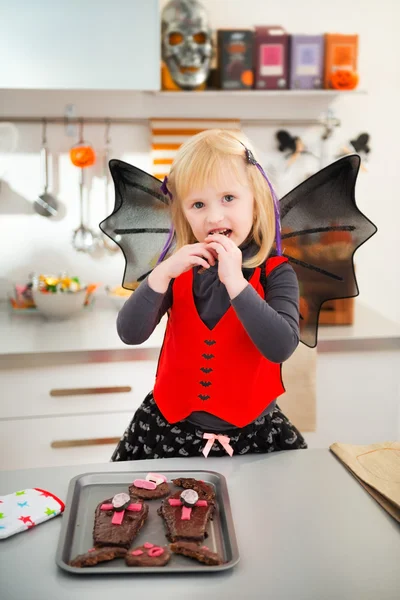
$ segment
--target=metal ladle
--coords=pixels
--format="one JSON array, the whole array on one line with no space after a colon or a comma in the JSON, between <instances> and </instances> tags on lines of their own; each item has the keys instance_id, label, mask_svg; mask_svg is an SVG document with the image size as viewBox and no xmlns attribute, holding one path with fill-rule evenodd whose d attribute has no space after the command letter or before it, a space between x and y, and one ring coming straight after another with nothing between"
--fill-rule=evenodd
<instances>
[{"instance_id":1,"label":"metal ladle","mask_svg":"<svg viewBox=\"0 0 400 600\"><path fill-rule=\"evenodd\" d=\"M91 253L97 249L98 245L98 241L93 231L84 225L84 171L85 167L80 167L80 180L79 184L80 192L80 224L73 234L72 244L77 251ZM83 126L83 119L80 122L80 135L78 145L84 145Z\"/></svg>"},{"instance_id":2,"label":"metal ladle","mask_svg":"<svg viewBox=\"0 0 400 600\"><path fill-rule=\"evenodd\" d=\"M80 224L78 228L74 231L72 243L74 247L77 251L84 252L91 252L95 244L94 236L91 230L85 226L83 221L84 217L84 168L80 167L80 180L79 184L80 190Z\"/></svg>"},{"instance_id":3,"label":"metal ladle","mask_svg":"<svg viewBox=\"0 0 400 600\"><path fill-rule=\"evenodd\" d=\"M56 216L58 211L58 201L53 195L48 192L48 159L47 138L46 133L47 123L44 119L43 124L42 136L41 159L42 167L44 167L44 190L35 200L33 204L35 211L42 216L47 217Z\"/></svg>"}]
</instances>

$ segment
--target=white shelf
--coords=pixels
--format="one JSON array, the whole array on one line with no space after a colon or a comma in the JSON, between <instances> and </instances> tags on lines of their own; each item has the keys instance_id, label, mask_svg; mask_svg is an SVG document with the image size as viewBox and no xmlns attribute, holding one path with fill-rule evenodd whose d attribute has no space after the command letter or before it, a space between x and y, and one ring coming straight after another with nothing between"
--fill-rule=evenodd
<instances>
[{"instance_id":1,"label":"white shelf","mask_svg":"<svg viewBox=\"0 0 400 600\"><path fill-rule=\"evenodd\" d=\"M366 94L366 90L353 90L345 91L321 89L315 90L289 90L219 90L189 91L155 91L141 92L152 96L176 98L186 98L191 95L198 97L216 97L220 98L245 97L261 98L276 97L316 97L333 98L340 95Z\"/></svg>"}]
</instances>

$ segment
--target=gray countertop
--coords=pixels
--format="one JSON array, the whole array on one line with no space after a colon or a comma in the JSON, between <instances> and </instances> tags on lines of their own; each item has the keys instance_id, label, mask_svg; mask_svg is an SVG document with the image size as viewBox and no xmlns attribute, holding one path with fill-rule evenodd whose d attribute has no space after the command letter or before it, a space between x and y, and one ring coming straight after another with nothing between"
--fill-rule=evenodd
<instances>
[{"instance_id":1,"label":"gray countertop","mask_svg":"<svg viewBox=\"0 0 400 600\"><path fill-rule=\"evenodd\" d=\"M48 320L37 313L24 314L13 312L5 302L0 303L0 367L5 368L21 365L28 361L31 366L40 365L129 360L156 360L162 344L166 321L165 317L148 340L139 346L127 346L119 338L116 331L116 321L117 311L106 297L99 295L93 307L84 311L70 320L60 321ZM400 349L400 326L366 306L356 301L354 323L350 326L320 326L319 331L318 352L381 350Z\"/></svg>"},{"instance_id":2,"label":"gray countertop","mask_svg":"<svg viewBox=\"0 0 400 600\"><path fill-rule=\"evenodd\" d=\"M157 460L128 463L63 467L0 472L0 494L7 494L23 488L36 487L48 490L65 500L70 479L84 472L149 470L161 472L165 469L208 469L222 473L227 479L241 560L232 570L214 574L146 575L77 577L59 570L54 562L62 517L58 517L35 528L0 542L0 596L2 600L69 600L73 598L98 600L114 598L164 598L176 600L233 600L244 597L250 600L397 600L400 596L400 525L387 514L328 450L301 450L263 455L205 460L201 458Z\"/></svg>"}]
</instances>

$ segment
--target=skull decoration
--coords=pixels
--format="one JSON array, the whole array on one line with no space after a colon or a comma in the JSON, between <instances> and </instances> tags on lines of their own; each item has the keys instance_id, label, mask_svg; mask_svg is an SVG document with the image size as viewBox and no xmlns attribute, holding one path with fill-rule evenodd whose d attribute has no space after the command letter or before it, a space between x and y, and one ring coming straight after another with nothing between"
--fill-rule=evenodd
<instances>
[{"instance_id":1,"label":"skull decoration","mask_svg":"<svg viewBox=\"0 0 400 600\"><path fill-rule=\"evenodd\" d=\"M162 57L175 84L183 89L190 90L197 88L205 82L209 74L212 51L211 30L208 20L208 16L203 6L196 0L171 0L164 8L162 14Z\"/></svg>"}]
</instances>

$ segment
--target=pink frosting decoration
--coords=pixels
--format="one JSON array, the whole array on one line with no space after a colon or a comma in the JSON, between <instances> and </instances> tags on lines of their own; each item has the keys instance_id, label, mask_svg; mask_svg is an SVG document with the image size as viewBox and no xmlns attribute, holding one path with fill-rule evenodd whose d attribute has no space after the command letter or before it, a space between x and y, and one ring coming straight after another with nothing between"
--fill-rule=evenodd
<instances>
[{"instance_id":1,"label":"pink frosting decoration","mask_svg":"<svg viewBox=\"0 0 400 600\"><path fill-rule=\"evenodd\" d=\"M89 552L93 552L97 549L94 548L91 548L87 551Z\"/></svg>"},{"instance_id":2,"label":"pink frosting decoration","mask_svg":"<svg viewBox=\"0 0 400 600\"><path fill-rule=\"evenodd\" d=\"M195 506L204 507L208 505L208 502L205 500L199 500L197 501Z\"/></svg>"},{"instance_id":3,"label":"pink frosting decoration","mask_svg":"<svg viewBox=\"0 0 400 600\"><path fill-rule=\"evenodd\" d=\"M131 555L135 556L139 556L143 554L143 551L141 549L137 549L133 551L132 550Z\"/></svg>"},{"instance_id":4,"label":"pink frosting decoration","mask_svg":"<svg viewBox=\"0 0 400 600\"><path fill-rule=\"evenodd\" d=\"M137 512L140 512L142 508L142 503L131 503L123 510L117 511L112 504L101 504L101 510L114 510L112 520L112 524L117 525L121 525L126 510Z\"/></svg>"},{"instance_id":5,"label":"pink frosting decoration","mask_svg":"<svg viewBox=\"0 0 400 600\"><path fill-rule=\"evenodd\" d=\"M147 542L143 544L144 548L149 549L154 547L154 544Z\"/></svg>"},{"instance_id":6,"label":"pink frosting decoration","mask_svg":"<svg viewBox=\"0 0 400 600\"><path fill-rule=\"evenodd\" d=\"M126 511L115 511L112 518L112 524L117 525L121 525L125 512Z\"/></svg>"},{"instance_id":7,"label":"pink frosting decoration","mask_svg":"<svg viewBox=\"0 0 400 600\"><path fill-rule=\"evenodd\" d=\"M142 479L135 479L133 483L136 487L149 490L155 490L157 486L155 482Z\"/></svg>"},{"instance_id":8,"label":"pink frosting decoration","mask_svg":"<svg viewBox=\"0 0 400 600\"><path fill-rule=\"evenodd\" d=\"M192 510L193 509L188 507L182 506L181 519L182 520L190 520Z\"/></svg>"},{"instance_id":9,"label":"pink frosting decoration","mask_svg":"<svg viewBox=\"0 0 400 600\"><path fill-rule=\"evenodd\" d=\"M164 553L164 549L161 547L155 546L148 551L148 556L152 557L156 557L160 556Z\"/></svg>"},{"instance_id":10,"label":"pink frosting decoration","mask_svg":"<svg viewBox=\"0 0 400 600\"><path fill-rule=\"evenodd\" d=\"M171 498L173 499L168 499L170 506L181 506L182 504L180 500L181 499L177 499Z\"/></svg>"},{"instance_id":11,"label":"pink frosting decoration","mask_svg":"<svg viewBox=\"0 0 400 600\"><path fill-rule=\"evenodd\" d=\"M142 504L140 503L131 503L127 508L126 510L137 512L140 512L142 508Z\"/></svg>"},{"instance_id":12,"label":"pink frosting decoration","mask_svg":"<svg viewBox=\"0 0 400 600\"><path fill-rule=\"evenodd\" d=\"M210 549L206 546L201 546L200 550L201 549L204 550L208 550Z\"/></svg>"}]
</instances>

